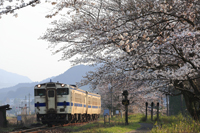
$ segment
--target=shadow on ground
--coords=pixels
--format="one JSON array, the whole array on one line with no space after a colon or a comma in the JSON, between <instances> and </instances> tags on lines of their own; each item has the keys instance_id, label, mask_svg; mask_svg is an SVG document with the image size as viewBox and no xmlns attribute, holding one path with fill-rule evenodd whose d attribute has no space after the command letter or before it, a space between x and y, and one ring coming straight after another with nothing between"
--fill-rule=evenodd
<instances>
[{"instance_id":1,"label":"shadow on ground","mask_svg":"<svg viewBox=\"0 0 200 133\"><path fill-rule=\"evenodd\" d=\"M147 123L139 123L141 126L139 129L131 131L132 132L127 132L130 133L145 133L150 132L153 127L153 124Z\"/></svg>"}]
</instances>

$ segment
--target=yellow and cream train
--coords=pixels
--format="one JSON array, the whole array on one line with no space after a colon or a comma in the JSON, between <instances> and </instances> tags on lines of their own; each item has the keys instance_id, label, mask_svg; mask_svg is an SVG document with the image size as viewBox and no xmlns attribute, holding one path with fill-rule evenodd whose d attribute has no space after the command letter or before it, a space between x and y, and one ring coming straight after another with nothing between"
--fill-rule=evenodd
<instances>
[{"instance_id":1,"label":"yellow and cream train","mask_svg":"<svg viewBox=\"0 0 200 133\"><path fill-rule=\"evenodd\" d=\"M39 84L34 87L35 105L35 112L37 116L37 120L42 122L43 124L47 124L50 126L53 124L62 124L80 121L81 122L94 120L98 119L101 111L101 96L98 94L92 93L82 90L78 88L74 85L70 85L57 82L53 82L49 81L51 82Z\"/></svg>"}]
</instances>

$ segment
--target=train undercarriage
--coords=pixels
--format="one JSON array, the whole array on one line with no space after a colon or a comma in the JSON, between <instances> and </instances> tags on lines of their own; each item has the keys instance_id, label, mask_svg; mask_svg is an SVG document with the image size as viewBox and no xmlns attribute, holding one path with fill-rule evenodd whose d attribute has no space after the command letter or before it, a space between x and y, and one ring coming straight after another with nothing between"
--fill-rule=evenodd
<instances>
[{"instance_id":1,"label":"train undercarriage","mask_svg":"<svg viewBox=\"0 0 200 133\"><path fill-rule=\"evenodd\" d=\"M43 124L47 124L49 126L61 124L60 125L71 123L84 122L96 120L98 119L100 115L98 114L72 114L74 115L70 114L61 114L51 113L49 114L37 114L37 120L38 122L42 122Z\"/></svg>"}]
</instances>

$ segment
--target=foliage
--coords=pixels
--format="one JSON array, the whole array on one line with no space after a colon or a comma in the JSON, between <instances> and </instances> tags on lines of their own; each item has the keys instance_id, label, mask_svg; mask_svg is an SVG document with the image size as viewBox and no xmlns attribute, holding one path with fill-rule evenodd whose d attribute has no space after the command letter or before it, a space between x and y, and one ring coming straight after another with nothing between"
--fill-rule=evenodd
<instances>
[{"instance_id":1,"label":"foliage","mask_svg":"<svg viewBox=\"0 0 200 133\"><path fill-rule=\"evenodd\" d=\"M14 13L15 11L31 5L32 6L34 6L40 3L40 0L32 0L26 1L10 0L1 0L0 3L0 17L1 19L1 15L10 13ZM17 14L14 14L15 17L17 17Z\"/></svg>"},{"instance_id":2,"label":"foliage","mask_svg":"<svg viewBox=\"0 0 200 133\"><path fill-rule=\"evenodd\" d=\"M195 121L190 117L186 118L184 117L180 114L177 116L161 116L160 121L155 123L155 126L157 126L150 131L153 133L160 133L177 132L188 132L186 133L193 132L199 132L200 130L200 125L199 121Z\"/></svg>"}]
</instances>

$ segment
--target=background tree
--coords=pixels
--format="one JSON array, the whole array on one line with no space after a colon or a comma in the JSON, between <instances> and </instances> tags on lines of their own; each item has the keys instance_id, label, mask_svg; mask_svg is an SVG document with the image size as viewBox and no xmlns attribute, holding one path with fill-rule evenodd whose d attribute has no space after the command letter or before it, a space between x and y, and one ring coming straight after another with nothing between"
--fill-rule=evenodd
<instances>
[{"instance_id":1,"label":"background tree","mask_svg":"<svg viewBox=\"0 0 200 133\"><path fill-rule=\"evenodd\" d=\"M134 110L134 111L138 111L143 112L145 109L144 103L148 101L153 102L157 102L161 101L160 94L160 93L150 89L143 81L132 81L130 77L130 72L125 72L117 71L117 70L113 72L111 71L105 71L102 67L98 67L95 71L87 73L87 76L85 76L81 83L78 84L78 86L82 86L85 85L90 84L91 90L93 90L101 95L102 101L102 107L111 109L111 106L114 110L117 109L124 109L124 107L122 104L122 99L124 99L122 96L122 92L126 89L129 93L128 98L130 101L130 105L133 105L135 106L133 107L140 109L138 110ZM130 106L130 110L133 111L133 110L132 106ZM111 94L113 100L111 101ZM110 104L113 103L112 105Z\"/></svg>"}]
</instances>

